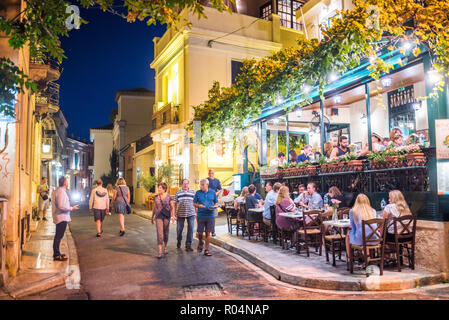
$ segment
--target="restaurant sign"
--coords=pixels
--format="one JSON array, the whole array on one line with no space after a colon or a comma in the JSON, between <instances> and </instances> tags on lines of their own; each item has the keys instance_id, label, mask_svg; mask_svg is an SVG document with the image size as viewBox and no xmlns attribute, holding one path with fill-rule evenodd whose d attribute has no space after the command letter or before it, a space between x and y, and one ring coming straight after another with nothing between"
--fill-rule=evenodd
<instances>
[{"instance_id":1,"label":"restaurant sign","mask_svg":"<svg viewBox=\"0 0 449 320\"><path fill-rule=\"evenodd\" d=\"M436 142L436 151L437 159L449 159L449 119L438 119L436 120L435 120Z\"/></svg>"}]
</instances>

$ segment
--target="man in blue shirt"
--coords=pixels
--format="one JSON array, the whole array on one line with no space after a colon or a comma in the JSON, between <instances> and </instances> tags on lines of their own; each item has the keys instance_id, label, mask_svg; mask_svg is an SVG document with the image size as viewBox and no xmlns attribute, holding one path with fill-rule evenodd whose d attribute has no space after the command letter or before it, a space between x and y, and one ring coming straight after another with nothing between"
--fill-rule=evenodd
<instances>
[{"instance_id":1,"label":"man in blue shirt","mask_svg":"<svg viewBox=\"0 0 449 320\"><path fill-rule=\"evenodd\" d=\"M297 163L305 162L306 161L310 160L310 157L313 153L312 146L310 145L306 145L304 148L303 153L299 155L298 155L297 159Z\"/></svg>"},{"instance_id":2,"label":"man in blue shirt","mask_svg":"<svg viewBox=\"0 0 449 320\"><path fill-rule=\"evenodd\" d=\"M265 186L267 193L264 204L263 221L266 225L271 226L271 214L270 207L275 205L275 203L279 190L280 189L282 185L278 182L277 182L272 186L272 182L267 182L266 187Z\"/></svg>"},{"instance_id":3,"label":"man in blue shirt","mask_svg":"<svg viewBox=\"0 0 449 320\"><path fill-rule=\"evenodd\" d=\"M200 182L200 189L196 192L194 197L193 204L197 209L197 234L199 242L198 248L198 252L202 252L203 246L203 231L206 234L205 239L205 249L204 254L207 256L211 256L209 249L209 245L212 231L214 233L215 222L215 218L214 214L215 208L218 203L217 195L213 190L209 188L209 179L202 179Z\"/></svg>"},{"instance_id":4,"label":"man in blue shirt","mask_svg":"<svg viewBox=\"0 0 449 320\"><path fill-rule=\"evenodd\" d=\"M217 196L217 198L219 193L222 189L219 179L215 178L214 175L214 171L213 169L209 169L208 176L209 185L209 189L212 189L216 194ZM218 215L218 210L217 208L214 212L214 216L217 217ZM215 231L213 231L212 236L215 236Z\"/></svg>"}]
</instances>

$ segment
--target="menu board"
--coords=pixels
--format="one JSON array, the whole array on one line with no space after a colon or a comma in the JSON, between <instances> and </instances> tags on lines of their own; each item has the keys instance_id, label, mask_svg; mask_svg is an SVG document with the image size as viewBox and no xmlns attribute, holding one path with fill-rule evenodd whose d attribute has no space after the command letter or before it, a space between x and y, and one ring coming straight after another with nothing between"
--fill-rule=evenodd
<instances>
[{"instance_id":1,"label":"menu board","mask_svg":"<svg viewBox=\"0 0 449 320\"><path fill-rule=\"evenodd\" d=\"M436 121L435 119L436 141L436 153L437 159L449 159L449 119L437 119Z\"/></svg>"}]
</instances>

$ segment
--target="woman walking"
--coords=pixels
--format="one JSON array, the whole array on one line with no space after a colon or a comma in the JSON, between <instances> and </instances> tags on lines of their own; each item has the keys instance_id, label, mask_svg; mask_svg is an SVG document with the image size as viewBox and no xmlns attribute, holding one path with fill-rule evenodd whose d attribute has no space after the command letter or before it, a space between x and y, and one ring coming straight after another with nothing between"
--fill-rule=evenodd
<instances>
[{"instance_id":1,"label":"woman walking","mask_svg":"<svg viewBox=\"0 0 449 320\"><path fill-rule=\"evenodd\" d=\"M109 201L109 207L112 208L112 201L114 193L114 189L112 184L108 183L106 188L107 190Z\"/></svg>"},{"instance_id":2,"label":"woman walking","mask_svg":"<svg viewBox=\"0 0 449 320\"><path fill-rule=\"evenodd\" d=\"M168 254L167 248L169 232L170 219L174 217L174 203L170 196L167 192L168 185L164 182L158 184L158 193L155 197L154 202L154 208L152 218L152 224L154 224L154 219L156 216L156 224L157 238L159 254L157 257L159 260L162 256L162 245L164 245L164 254Z\"/></svg>"},{"instance_id":3,"label":"woman walking","mask_svg":"<svg viewBox=\"0 0 449 320\"><path fill-rule=\"evenodd\" d=\"M126 182L124 178L119 178L116 183L116 188L113 195L113 199L115 210L119 217L120 227L120 236L123 236L125 233L124 219L124 215L127 211L127 205L129 205L130 199L130 195L129 188L126 186Z\"/></svg>"}]
</instances>

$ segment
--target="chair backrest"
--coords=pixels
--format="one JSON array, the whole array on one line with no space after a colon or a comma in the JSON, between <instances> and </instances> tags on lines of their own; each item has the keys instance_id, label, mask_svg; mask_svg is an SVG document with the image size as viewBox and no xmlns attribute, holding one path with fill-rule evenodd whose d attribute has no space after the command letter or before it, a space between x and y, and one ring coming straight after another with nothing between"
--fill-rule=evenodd
<instances>
[{"instance_id":1,"label":"chair backrest","mask_svg":"<svg viewBox=\"0 0 449 320\"><path fill-rule=\"evenodd\" d=\"M346 214L347 214L349 218L349 211L352 209L348 207L342 207L344 208L340 208L337 210L337 214L339 218L339 219L343 219L343 215Z\"/></svg>"},{"instance_id":2,"label":"chair backrest","mask_svg":"<svg viewBox=\"0 0 449 320\"><path fill-rule=\"evenodd\" d=\"M382 244L384 243L385 231L384 225L386 220L382 219L374 218L376 219L362 220L362 238L363 246L370 246ZM366 229L370 229L367 234Z\"/></svg>"},{"instance_id":3,"label":"chair backrest","mask_svg":"<svg viewBox=\"0 0 449 320\"><path fill-rule=\"evenodd\" d=\"M246 205L244 203L240 203L239 206L239 218L242 219L246 219L247 217Z\"/></svg>"},{"instance_id":4,"label":"chair backrest","mask_svg":"<svg viewBox=\"0 0 449 320\"><path fill-rule=\"evenodd\" d=\"M412 240L415 238L416 228L416 224L417 220L415 216L411 215L405 215L403 216L397 217L393 217L393 223L395 235L395 238L400 239L408 239Z\"/></svg>"},{"instance_id":5,"label":"chair backrest","mask_svg":"<svg viewBox=\"0 0 449 320\"><path fill-rule=\"evenodd\" d=\"M225 207L232 206L234 205L234 202L232 201L225 201L224 203Z\"/></svg>"},{"instance_id":6,"label":"chair backrest","mask_svg":"<svg viewBox=\"0 0 449 320\"><path fill-rule=\"evenodd\" d=\"M304 212L303 215L303 228L304 230L309 229L317 229L321 227L321 220L322 222L320 211L318 210L310 210L312 211Z\"/></svg>"}]
</instances>

